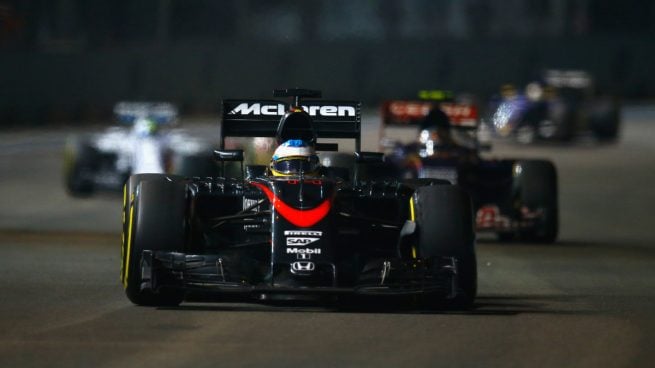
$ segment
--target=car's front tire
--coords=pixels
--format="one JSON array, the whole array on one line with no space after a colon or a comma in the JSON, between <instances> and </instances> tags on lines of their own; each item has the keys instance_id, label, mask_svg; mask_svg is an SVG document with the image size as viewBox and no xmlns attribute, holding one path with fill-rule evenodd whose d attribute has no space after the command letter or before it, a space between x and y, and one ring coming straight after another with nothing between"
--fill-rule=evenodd
<instances>
[{"instance_id":1,"label":"car's front tire","mask_svg":"<svg viewBox=\"0 0 655 368\"><path fill-rule=\"evenodd\" d=\"M473 221L471 200L468 194L458 186L446 185L431 185L417 188L412 198L414 209L414 214L417 225L416 231L419 257L426 259L431 259L437 257L455 257L457 261L457 288L455 298L445 305L457 309L468 309L473 305L477 291L477 271L475 249L475 237ZM438 301L433 300L428 303L439 305Z\"/></svg>"},{"instance_id":2,"label":"car's front tire","mask_svg":"<svg viewBox=\"0 0 655 368\"><path fill-rule=\"evenodd\" d=\"M142 288L141 257L144 250L161 251L184 251L184 247L187 236L186 213L187 215L186 183L181 178L162 174L133 175L125 185L124 194L122 261L121 277L128 299L137 305L152 306L171 306L178 305L184 300L184 292L180 290L163 288L153 291Z\"/></svg>"}]
</instances>

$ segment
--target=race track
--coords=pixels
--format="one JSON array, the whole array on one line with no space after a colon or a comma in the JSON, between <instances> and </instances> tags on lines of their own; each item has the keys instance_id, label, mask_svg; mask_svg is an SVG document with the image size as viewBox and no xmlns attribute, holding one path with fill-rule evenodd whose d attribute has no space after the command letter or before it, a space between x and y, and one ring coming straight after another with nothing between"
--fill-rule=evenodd
<instances>
[{"instance_id":1,"label":"race track","mask_svg":"<svg viewBox=\"0 0 655 368\"><path fill-rule=\"evenodd\" d=\"M499 157L547 157L555 161L559 171L561 219L560 241L553 245L502 244L487 240L478 242L479 297L473 310L466 313L420 311L396 306L372 306L346 311L324 305L308 304L184 303L178 308L147 309L129 304L119 283L120 197L108 195L87 199L72 199L63 192L61 173L61 150L67 133L54 131L0 133L0 308L0 367L90 366L95 367L274 367L305 366L438 367L651 367L655 358L655 195L655 107L633 107L625 110L621 142L611 146L583 142L569 147L521 147L501 143L490 154ZM364 147L374 148L375 116L368 116L365 125L368 139ZM197 130L212 131L214 127L198 126Z\"/></svg>"}]
</instances>

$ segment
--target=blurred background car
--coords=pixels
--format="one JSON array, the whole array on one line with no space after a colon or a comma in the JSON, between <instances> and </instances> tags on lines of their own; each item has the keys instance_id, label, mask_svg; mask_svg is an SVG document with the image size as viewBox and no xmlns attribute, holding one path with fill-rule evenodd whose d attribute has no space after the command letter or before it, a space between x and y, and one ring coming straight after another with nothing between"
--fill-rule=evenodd
<instances>
[{"instance_id":1,"label":"blurred background car","mask_svg":"<svg viewBox=\"0 0 655 368\"><path fill-rule=\"evenodd\" d=\"M556 240L559 226L558 188L556 168L551 161L543 159L505 159L485 158L480 155L481 150L490 150L490 144L479 144L478 135L480 126L477 106L471 102L455 102L453 98L446 101L432 100L412 101L394 100L385 102L382 106L382 137L388 152L388 163L403 177L409 179L441 179L464 188L471 196L475 213L476 230L496 234L502 241L517 238L531 242L551 243ZM414 133L414 142L403 143L394 139L387 127L401 127Z\"/></svg>"},{"instance_id":2,"label":"blurred background car","mask_svg":"<svg viewBox=\"0 0 655 368\"><path fill-rule=\"evenodd\" d=\"M618 138L620 125L620 105L617 96L602 93L595 88L591 74L581 70L547 70L541 80L530 82L521 90L510 84L506 84L501 87L500 97L492 101L490 115L487 121L493 132L499 137L512 139L518 142L527 144L540 141L552 141L567 142L582 136L591 136L600 142L612 142Z\"/></svg>"},{"instance_id":3,"label":"blurred background car","mask_svg":"<svg viewBox=\"0 0 655 368\"><path fill-rule=\"evenodd\" d=\"M211 147L209 143L198 138L194 138L182 130L174 128L177 118L177 109L173 104L157 102L122 102L115 105L114 112L120 125L110 127L101 132L81 135L73 135L67 139L64 155L64 175L65 187L71 196L81 196L90 195L97 191L120 191L128 177L133 174L150 173L169 173L190 176L211 176L215 171L211 158Z\"/></svg>"}]
</instances>

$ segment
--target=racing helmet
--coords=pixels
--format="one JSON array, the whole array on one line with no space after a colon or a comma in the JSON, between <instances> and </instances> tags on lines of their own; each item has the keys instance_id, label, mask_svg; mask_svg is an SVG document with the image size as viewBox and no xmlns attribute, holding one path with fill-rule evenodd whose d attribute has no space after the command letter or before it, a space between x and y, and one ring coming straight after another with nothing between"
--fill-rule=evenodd
<instances>
[{"instance_id":1,"label":"racing helmet","mask_svg":"<svg viewBox=\"0 0 655 368\"><path fill-rule=\"evenodd\" d=\"M275 176L313 175L316 175L320 166L319 160L312 145L300 139L292 139L286 141L276 148L270 164L270 171Z\"/></svg>"},{"instance_id":2,"label":"racing helmet","mask_svg":"<svg viewBox=\"0 0 655 368\"><path fill-rule=\"evenodd\" d=\"M159 124L155 120L145 117L143 118L139 118L135 121L134 126L134 131L138 137L142 137L153 136L158 132L159 128Z\"/></svg>"},{"instance_id":3,"label":"racing helmet","mask_svg":"<svg viewBox=\"0 0 655 368\"><path fill-rule=\"evenodd\" d=\"M451 127L450 120L446 113L441 108L436 107L429 111L429 112L421 123L419 139L420 143L427 144L431 142L436 144L439 143L448 143L451 139L450 131Z\"/></svg>"}]
</instances>

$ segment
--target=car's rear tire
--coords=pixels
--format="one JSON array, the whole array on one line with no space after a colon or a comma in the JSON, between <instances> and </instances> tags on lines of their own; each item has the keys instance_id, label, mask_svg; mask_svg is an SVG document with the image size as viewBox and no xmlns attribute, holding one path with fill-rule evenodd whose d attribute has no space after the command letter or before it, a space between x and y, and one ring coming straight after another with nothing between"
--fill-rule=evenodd
<instances>
[{"instance_id":1,"label":"car's rear tire","mask_svg":"<svg viewBox=\"0 0 655 368\"><path fill-rule=\"evenodd\" d=\"M542 215L538 219L533 227L525 229L521 229L519 234L522 239L527 241L541 243L552 243L556 240L558 232L558 197L557 176L555 167L550 161L542 160L524 160L516 163L514 180L515 192L519 200L521 207L527 207L530 211L537 212L541 212Z\"/></svg>"},{"instance_id":2,"label":"car's rear tire","mask_svg":"<svg viewBox=\"0 0 655 368\"><path fill-rule=\"evenodd\" d=\"M98 160L98 152L84 140L73 138L67 141L64 153L64 184L67 191L71 196L78 197L87 197L94 193L94 184L91 176L95 170L95 165Z\"/></svg>"},{"instance_id":3,"label":"car's rear tire","mask_svg":"<svg viewBox=\"0 0 655 368\"><path fill-rule=\"evenodd\" d=\"M596 100L591 106L589 114L589 125L591 130L598 141L601 142L611 143L617 140L619 134L620 120L620 111L618 103L608 98Z\"/></svg>"},{"instance_id":4,"label":"car's rear tire","mask_svg":"<svg viewBox=\"0 0 655 368\"><path fill-rule=\"evenodd\" d=\"M173 306L178 305L184 300L184 292L180 290L163 288L155 292L141 289L141 258L143 250L162 251L184 251L184 247L187 236L186 216L187 212L186 185L182 178L161 174L143 174L131 176L124 188L124 197L122 263L121 277L128 299L137 305L152 306Z\"/></svg>"},{"instance_id":5,"label":"car's rear tire","mask_svg":"<svg viewBox=\"0 0 655 368\"><path fill-rule=\"evenodd\" d=\"M460 309L466 309L472 307L477 291L477 272L475 250L475 238L471 200L468 194L458 186L446 185L431 185L417 188L413 196L418 250L419 258L429 259L437 257L456 257L458 261L457 266L457 283L458 289L455 298L445 306ZM429 303L439 305L438 301L429 301Z\"/></svg>"}]
</instances>

